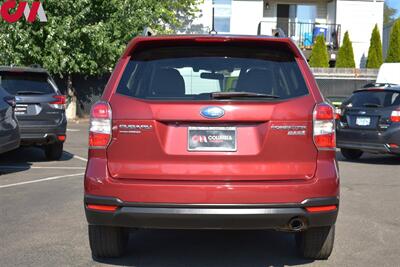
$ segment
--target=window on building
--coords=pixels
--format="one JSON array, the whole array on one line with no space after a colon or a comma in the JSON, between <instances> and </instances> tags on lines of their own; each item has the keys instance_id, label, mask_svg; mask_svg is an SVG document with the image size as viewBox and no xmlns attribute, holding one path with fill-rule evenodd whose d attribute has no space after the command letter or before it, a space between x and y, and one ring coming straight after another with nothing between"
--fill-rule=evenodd
<instances>
[{"instance_id":1,"label":"window on building","mask_svg":"<svg viewBox=\"0 0 400 267\"><path fill-rule=\"evenodd\" d=\"M215 18L214 16L215 30L219 33L228 33L230 32L231 20L231 10L232 0L213 0L213 2L215 10Z\"/></svg>"},{"instance_id":2,"label":"window on building","mask_svg":"<svg viewBox=\"0 0 400 267\"><path fill-rule=\"evenodd\" d=\"M315 5L297 5L297 19L299 22L314 23L317 17L317 6Z\"/></svg>"}]
</instances>

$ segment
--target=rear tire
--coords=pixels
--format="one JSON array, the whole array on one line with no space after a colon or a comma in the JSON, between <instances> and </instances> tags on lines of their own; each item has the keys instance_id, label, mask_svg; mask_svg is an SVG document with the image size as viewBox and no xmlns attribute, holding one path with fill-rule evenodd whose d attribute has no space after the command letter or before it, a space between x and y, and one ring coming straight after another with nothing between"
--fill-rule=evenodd
<instances>
[{"instance_id":1,"label":"rear tire","mask_svg":"<svg viewBox=\"0 0 400 267\"><path fill-rule=\"evenodd\" d=\"M360 158L363 154L363 151L355 149L348 149L342 148L341 151L341 153L346 159L351 160L356 160Z\"/></svg>"},{"instance_id":2,"label":"rear tire","mask_svg":"<svg viewBox=\"0 0 400 267\"><path fill-rule=\"evenodd\" d=\"M60 160L62 156L63 152L63 143L59 142L57 142L55 143L44 146L46 147L44 148L46 157L48 160Z\"/></svg>"},{"instance_id":3,"label":"rear tire","mask_svg":"<svg viewBox=\"0 0 400 267\"><path fill-rule=\"evenodd\" d=\"M106 226L93 225L89 225L88 229L89 233L89 239L90 247L92 252L92 256L96 258L113 258L122 256L124 254L128 241L129 237L129 233L126 228Z\"/></svg>"},{"instance_id":4,"label":"rear tire","mask_svg":"<svg viewBox=\"0 0 400 267\"><path fill-rule=\"evenodd\" d=\"M335 226L311 228L303 232L297 233L296 240L297 245L299 252L301 256L308 259L319 260L324 260L328 259L332 252L334 246L335 232Z\"/></svg>"}]
</instances>

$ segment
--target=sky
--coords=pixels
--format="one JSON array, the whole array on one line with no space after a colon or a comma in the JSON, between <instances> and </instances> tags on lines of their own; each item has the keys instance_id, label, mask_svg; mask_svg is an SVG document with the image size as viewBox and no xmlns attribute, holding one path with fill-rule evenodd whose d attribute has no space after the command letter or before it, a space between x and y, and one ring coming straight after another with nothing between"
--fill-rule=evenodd
<instances>
[{"instance_id":1,"label":"sky","mask_svg":"<svg viewBox=\"0 0 400 267\"><path fill-rule=\"evenodd\" d=\"M397 15L400 15L400 0L385 0L386 3L390 6L397 9L398 10Z\"/></svg>"}]
</instances>

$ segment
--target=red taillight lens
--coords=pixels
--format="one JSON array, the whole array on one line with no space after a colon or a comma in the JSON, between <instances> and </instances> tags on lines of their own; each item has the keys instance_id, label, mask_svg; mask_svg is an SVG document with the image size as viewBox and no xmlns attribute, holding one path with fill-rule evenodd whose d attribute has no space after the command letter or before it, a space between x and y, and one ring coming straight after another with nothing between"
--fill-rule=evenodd
<instances>
[{"instance_id":1,"label":"red taillight lens","mask_svg":"<svg viewBox=\"0 0 400 267\"><path fill-rule=\"evenodd\" d=\"M313 115L314 117L314 130L313 128L314 136L314 142L316 146L319 150L334 150L336 147L335 119L335 113L333 107L326 103L321 103L316 105Z\"/></svg>"},{"instance_id":2,"label":"red taillight lens","mask_svg":"<svg viewBox=\"0 0 400 267\"><path fill-rule=\"evenodd\" d=\"M338 120L340 119L342 115L342 111L341 108L336 108L335 111L335 119Z\"/></svg>"},{"instance_id":3,"label":"red taillight lens","mask_svg":"<svg viewBox=\"0 0 400 267\"><path fill-rule=\"evenodd\" d=\"M61 135L57 136L58 140L62 142L65 142L66 140L66 136L64 135Z\"/></svg>"},{"instance_id":4,"label":"red taillight lens","mask_svg":"<svg viewBox=\"0 0 400 267\"><path fill-rule=\"evenodd\" d=\"M332 120L334 117L334 112L333 108L329 104L323 103L317 105L314 112L314 118L317 120Z\"/></svg>"},{"instance_id":5,"label":"red taillight lens","mask_svg":"<svg viewBox=\"0 0 400 267\"><path fill-rule=\"evenodd\" d=\"M396 144L388 144L389 148L394 149L398 149L400 146Z\"/></svg>"},{"instance_id":6,"label":"red taillight lens","mask_svg":"<svg viewBox=\"0 0 400 267\"><path fill-rule=\"evenodd\" d=\"M65 108L66 100L66 96L62 95L53 95L54 101L49 103L50 106L55 109L63 109Z\"/></svg>"},{"instance_id":7,"label":"red taillight lens","mask_svg":"<svg viewBox=\"0 0 400 267\"><path fill-rule=\"evenodd\" d=\"M52 97L56 100L50 103L50 104L57 105L62 105L66 104L66 96L62 95L55 95Z\"/></svg>"},{"instance_id":8,"label":"red taillight lens","mask_svg":"<svg viewBox=\"0 0 400 267\"><path fill-rule=\"evenodd\" d=\"M394 122L400 122L400 109L396 109L398 110L394 110L391 114L391 121Z\"/></svg>"},{"instance_id":9,"label":"red taillight lens","mask_svg":"<svg viewBox=\"0 0 400 267\"><path fill-rule=\"evenodd\" d=\"M111 140L111 134L112 132L111 127L112 114L110 105L106 102L98 102L92 107L91 114L90 124L89 141L89 149L102 149L107 147Z\"/></svg>"}]
</instances>

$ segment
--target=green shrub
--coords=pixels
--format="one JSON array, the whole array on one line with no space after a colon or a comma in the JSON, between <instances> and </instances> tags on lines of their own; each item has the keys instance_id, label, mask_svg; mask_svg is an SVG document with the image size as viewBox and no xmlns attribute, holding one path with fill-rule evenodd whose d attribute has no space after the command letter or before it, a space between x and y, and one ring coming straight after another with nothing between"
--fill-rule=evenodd
<instances>
[{"instance_id":1,"label":"green shrub","mask_svg":"<svg viewBox=\"0 0 400 267\"><path fill-rule=\"evenodd\" d=\"M319 68L325 68L329 67L329 57L327 48L325 42L324 36L320 35L316 38L311 54L309 62L310 66L310 67Z\"/></svg>"},{"instance_id":2,"label":"green shrub","mask_svg":"<svg viewBox=\"0 0 400 267\"><path fill-rule=\"evenodd\" d=\"M383 63L383 55L382 44L379 29L377 25L375 25L374 29L373 29L370 41L370 45L368 55L367 64L367 68L379 68Z\"/></svg>"},{"instance_id":3,"label":"green shrub","mask_svg":"<svg viewBox=\"0 0 400 267\"><path fill-rule=\"evenodd\" d=\"M349 32L348 34L347 30L344 36L343 43L339 50L336 63L336 67L339 68L355 68L355 64L354 55L352 44L349 37Z\"/></svg>"},{"instance_id":4,"label":"green shrub","mask_svg":"<svg viewBox=\"0 0 400 267\"><path fill-rule=\"evenodd\" d=\"M400 62L400 20L397 20L394 24L392 30L390 38L388 53L387 55L386 62L391 63Z\"/></svg>"}]
</instances>

